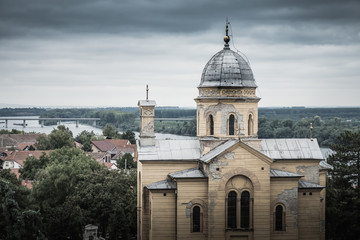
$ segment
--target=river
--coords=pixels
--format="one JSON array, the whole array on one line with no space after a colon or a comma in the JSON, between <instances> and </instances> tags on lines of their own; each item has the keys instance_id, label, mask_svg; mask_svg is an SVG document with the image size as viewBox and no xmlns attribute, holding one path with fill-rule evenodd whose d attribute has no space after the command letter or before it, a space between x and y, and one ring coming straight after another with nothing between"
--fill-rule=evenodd
<instances>
[{"instance_id":1,"label":"river","mask_svg":"<svg viewBox=\"0 0 360 240\"><path fill-rule=\"evenodd\" d=\"M57 127L56 125L46 126L41 127L38 121L35 120L39 118L39 116L25 116L21 117L10 117L13 118L28 118L35 119L34 121L30 120L31 121L26 121L27 126L25 127L13 124L21 124L24 122L21 120L8 120L8 128L5 127L5 124L2 119L0 122L0 129L7 129L9 130L14 129L26 132L44 133L48 134ZM72 132L74 137L80 133L85 130L90 132L92 131L98 135L102 135L102 129L90 125L80 124L76 127L75 121L65 122L67 121L62 121L61 124L69 128ZM155 133L156 139L195 139L195 137L183 136L178 135L170 134ZM136 138L138 138L139 134L138 132L135 132Z\"/></svg>"}]
</instances>

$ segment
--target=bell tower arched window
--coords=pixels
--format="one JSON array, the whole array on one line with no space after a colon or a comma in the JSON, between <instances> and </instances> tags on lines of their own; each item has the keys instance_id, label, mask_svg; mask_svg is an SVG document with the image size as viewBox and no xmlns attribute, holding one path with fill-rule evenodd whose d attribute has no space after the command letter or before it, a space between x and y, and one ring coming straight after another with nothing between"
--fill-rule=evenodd
<instances>
[{"instance_id":1,"label":"bell tower arched window","mask_svg":"<svg viewBox=\"0 0 360 240\"><path fill-rule=\"evenodd\" d=\"M229 135L235 135L235 117L232 113L229 117L228 124L228 131Z\"/></svg>"},{"instance_id":2,"label":"bell tower arched window","mask_svg":"<svg viewBox=\"0 0 360 240\"><path fill-rule=\"evenodd\" d=\"M241 194L241 201L240 205L241 209L240 208L241 214L240 220L241 222L241 228L249 228L250 226L250 193L247 191L243 191Z\"/></svg>"},{"instance_id":3,"label":"bell tower arched window","mask_svg":"<svg viewBox=\"0 0 360 240\"><path fill-rule=\"evenodd\" d=\"M254 129L253 117L251 113L248 118L248 135L250 136L254 134L254 130L253 127Z\"/></svg>"},{"instance_id":4,"label":"bell tower arched window","mask_svg":"<svg viewBox=\"0 0 360 240\"><path fill-rule=\"evenodd\" d=\"M236 228L237 226L236 218L237 214L236 215L237 209L236 211L237 198L237 194L235 191L231 191L230 193L229 191L227 202L227 218L228 228Z\"/></svg>"},{"instance_id":5,"label":"bell tower arched window","mask_svg":"<svg viewBox=\"0 0 360 240\"><path fill-rule=\"evenodd\" d=\"M209 135L214 135L214 120L212 115L210 114L208 118L208 131Z\"/></svg>"}]
</instances>

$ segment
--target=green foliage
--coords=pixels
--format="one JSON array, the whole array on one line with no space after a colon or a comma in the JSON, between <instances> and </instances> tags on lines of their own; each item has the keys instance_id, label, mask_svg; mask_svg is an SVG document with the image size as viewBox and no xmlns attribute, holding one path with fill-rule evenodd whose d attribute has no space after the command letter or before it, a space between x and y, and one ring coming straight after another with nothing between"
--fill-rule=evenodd
<instances>
[{"instance_id":1,"label":"green foliage","mask_svg":"<svg viewBox=\"0 0 360 240\"><path fill-rule=\"evenodd\" d=\"M335 152L328 158L328 162L334 167L329 173L330 175L328 180L327 195L327 206L326 219L327 227L327 239L357 239L360 234L360 187L360 130L354 132L346 131L340 134L336 143L331 145L331 149Z\"/></svg>"},{"instance_id":2,"label":"green foliage","mask_svg":"<svg viewBox=\"0 0 360 240\"><path fill-rule=\"evenodd\" d=\"M24 131L17 130L15 129L10 130L12 131L5 129L1 129L0 131L0 135L3 134L24 134Z\"/></svg>"},{"instance_id":3,"label":"green foliage","mask_svg":"<svg viewBox=\"0 0 360 240\"><path fill-rule=\"evenodd\" d=\"M38 159L32 156L27 158L24 164L23 169L22 167L19 171L21 174L21 178L24 179L35 179L35 176L37 172L41 169L45 168L48 164L50 160L49 161L49 156L48 156L44 154Z\"/></svg>"},{"instance_id":4,"label":"green foliage","mask_svg":"<svg viewBox=\"0 0 360 240\"><path fill-rule=\"evenodd\" d=\"M74 141L72 133L68 128L62 125L61 125L56 129L52 130L52 132L47 136L43 135L39 136L35 145L37 149L42 150L58 149L64 147L74 147Z\"/></svg>"},{"instance_id":5,"label":"green foliage","mask_svg":"<svg viewBox=\"0 0 360 240\"><path fill-rule=\"evenodd\" d=\"M42 224L40 228L47 238L52 239L82 239L83 230L85 225L91 223L99 226L99 232L101 232L104 238L107 232L113 239L127 239L136 233L136 171L124 172L110 171L80 150L75 148L63 148L51 152L49 156L42 156L42 167L38 167L34 175L37 182L33 189L33 196L35 200L40 206L41 217L43 218ZM33 161L33 159L28 159L25 164L29 161Z\"/></svg>"},{"instance_id":6,"label":"green foliage","mask_svg":"<svg viewBox=\"0 0 360 240\"><path fill-rule=\"evenodd\" d=\"M39 212L35 210L29 199L29 190L20 185L20 181L17 180L15 175L6 169L7 170L0 170L0 239L36 239L37 232L39 220Z\"/></svg>"},{"instance_id":7,"label":"green foliage","mask_svg":"<svg viewBox=\"0 0 360 240\"><path fill-rule=\"evenodd\" d=\"M93 118L100 118L98 125L103 128L106 124L111 124L123 130L128 129L133 129L138 127L134 125L134 122L136 115L131 112L126 112L122 111L118 108L108 108L86 109L81 109L75 108L77 109L53 109L49 110L41 115L40 117L44 117L53 118L57 117L66 118L76 117ZM45 125L51 125L56 124L54 121L45 121ZM81 123L90 124L93 122L81 121Z\"/></svg>"},{"instance_id":8,"label":"green foliage","mask_svg":"<svg viewBox=\"0 0 360 240\"><path fill-rule=\"evenodd\" d=\"M312 137L317 139L321 147L322 146L330 146L330 144L336 142L336 138L343 130L350 129L357 129L360 125L356 122L343 122L338 119L332 119L328 121L324 121L317 115L312 118L303 118L298 121L294 121L290 119L280 120L278 119L270 121L263 117L259 118L259 124L258 137L261 138L310 138L310 123L312 123L313 127Z\"/></svg>"},{"instance_id":9,"label":"green foliage","mask_svg":"<svg viewBox=\"0 0 360 240\"><path fill-rule=\"evenodd\" d=\"M114 125L110 124L106 124L106 125L103 130L103 135L107 137L114 138L112 139L121 138L121 136L119 132L117 130Z\"/></svg>"},{"instance_id":10,"label":"green foliage","mask_svg":"<svg viewBox=\"0 0 360 240\"><path fill-rule=\"evenodd\" d=\"M155 121L155 132L159 132L166 133L181 135L192 136L196 136L196 119L189 121Z\"/></svg>"},{"instance_id":11,"label":"green foliage","mask_svg":"<svg viewBox=\"0 0 360 240\"><path fill-rule=\"evenodd\" d=\"M121 134L119 133L114 125L108 124L107 124L103 130L103 135L110 138L115 139L125 139L129 140L131 144L136 144L135 133L130 130L128 130L125 132Z\"/></svg>"},{"instance_id":12,"label":"green foliage","mask_svg":"<svg viewBox=\"0 0 360 240\"><path fill-rule=\"evenodd\" d=\"M129 140L131 144L135 144L136 143L135 134L135 133L130 130L128 130L122 134L121 135L121 139L125 139Z\"/></svg>"},{"instance_id":13,"label":"green foliage","mask_svg":"<svg viewBox=\"0 0 360 240\"><path fill-rule=\"evenodd\" d=\"M117 167L121 169L132 169L137 167L136 163L135 163L131 154L129 153L125 153L122 157L117 160Z\"/></svg>"},{"instance_id":14,"label":"green foliage","mask_svg":"<svg viewBox=\"0 0 360 240\"><path fill-rule=\"evenodd\" d=\"M46 109L40 108L3 108L1 109L0 110L0 116L38 116L47 111Z\"/></svg>"},{"instance_id":15,"label":"green foliage","mask_svg":"<svg viewBox=\"0 0 360 240\"><path fill-rule=\"evenodd\" d=\"M97 140L101 140L103 138L98 136L92 131L90 132L85 130L80 133L80 134L76 136L75 140L83 145L82 150L86 151L87 152L91 152L92 150L91 145L91 141Z\"/></svg>"},{"instance_id":16,"label":"green foliage","mask_svg":"<svg viewBox=\"0 0 360 240\"><path fill-rule=\"evenodd\" d=\"M76 187L75 192L69 199L76 206L82 209L83 216L86 222L91 222L99 226L99 232L102 232L102 236L104 237L108 231L110 239L128 239L136 233L136 171L130 171L130 173L104 170L101 172L97 172L92 174L82 175L82 179Z\"/></svg>"}]
</instances>

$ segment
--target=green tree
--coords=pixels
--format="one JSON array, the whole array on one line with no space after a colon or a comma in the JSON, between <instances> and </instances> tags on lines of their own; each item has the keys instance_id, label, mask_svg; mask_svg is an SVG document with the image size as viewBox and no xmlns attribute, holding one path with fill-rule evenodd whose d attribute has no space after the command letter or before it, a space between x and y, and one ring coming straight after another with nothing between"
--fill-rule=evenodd
<instances>
[{"instance_id":1,"label":"green tree","mask_svg":"<svg viewBox=\"0 0 360 240\"><path fill-rule=\"evenodd\" d=\"M34 205L29 200L29 190L22 186L21 187L20 181L17 180L15 175L10 172L7 168L6 170L0 170L0 203L1 207L0 210L0 239L36 239L39 220L39 212L34 209Z\"/></svg>"},{"instance_id":2,"label":"green tree","mask_svg":"<svg viewBox=\"0 0 360 240\"><path fill-rule=\"evenodd\" d=\"M104 170L89 174L83 174L81 180L77 185L75 189L75 193L70 197L69 201L83 210L84 218L87 223L91 222L92 223L99 226L99 232L101 232L104 238L108 232L110 239L128 239L136 234L136 170L127 172L121 171L114 171Z\"/></svg>"},{"instance_id":3,"label":"green tree","mask_svg":"<svg viewBox=\"0 0 360 240\"><path fill-rule=\"evenodd\" d=\"M117 160L117 167L121 169L129 169L136 168L136 164L133 159L132 155L129 153L125 153L122 157Z\"/></svg>"},{"instance_id":4,"label":"green tree","mask_svg":"<svg viewBox=\"0 0 360 240\"><path fill-rule=\"evenodd\" d=\"M135 133L130 130L128 130L122 134L121 135L121 139L127 139L129 140L131 144L135 144L136 143L135 134Z\"/></svg>"},{"instance_id":5,"label":"green tree","mask_svg":"<svg viewBox=\"0 0 360 240\"><path fill-rule=\"evenodd\" d=\"M107 232L112 239L126 239L136 233L136 171L127 172L123 171L110 171L80 150L75 148L62 148L50 153L50 156L43 156L47 159L43 168L39 169L35 176L37 183L33 189L33 194L34 198L40 205L41 215L43 219L41 229L49 239L82 239L82 233L85 225L91 223L99 226L99 230L105 238Z\"/></svg>"},{"instance_id":6,"label":"green tree","mask_svg":"<svg viewBox=\"0 0 360 240\"><path fill-rule=\"evenodd\" d=\"M41 229L49 239L68 239L66 238L76 239L80 238L83 227L87 224L82 209L75 205L72 201L68 200L70 196L74 194L76 185L81 181L81 174L91 174L105 168L89 156L86 156L84 152L79 149L73 148L62 148L50 153L50 156L44 156L46 164L35 174L35 179L37 183L33 188L33 195L35 199L40 205L40 209L43 222Z\"/></svg>"},{"instance_id":7,"label":"green tree","mask_svg":"<svg viewBox=\"0 0 360 240\"><path fill-rule=\"evenodd\" d=\"M87 152L92 152L91 141L96 140L100 140L101 138L97 136L96 135L93 131L90 132L85 130L76 136L75 140L83 145L82 150L86 151Z\"/></svg>"},{"instance_id":8,"label":"green tree","mask_svg":"<svg viewBox=\"0 0 360 240\"><path fill-rule=\"evenodd\" d=\"M49 156L46 156L44 153L43 155L38 158L40 159L38 159L33 156L26 158L26 160L23 167L19 171L21 174L21 178L24 179L35 179L35 175L37 174L39 170L44 169L48 164L50 160L49 161Z\"/></svg>"},{"instance_id":9,"label":"green tree","mask_svg":"<svg viewBox=\"0 0 360 240\"><path fill-rule=\"evenodd\" d=\"M52 131L48 136L42 135L38 138L36 143L35 145L37 149L42 150L56 149L64 147L74 147L74 141L72 132L66 127L62 125L61 125L56 129L52 130Z\"/></svg>"},{"instance_id":10,"label":"green tree","mask_svg":"<svg viewBox=\"0 0 360 240\"><path fill-rule=\"evenodd\" d=\"M106 125L103 130L103 135L107 137L114 138L121 138L121 136L117 130L114 125L110 124L106 124Z\"/></svg>"},{"instance_id":11,"label":"green tree","mask_svg":"<svg viewBox=\"0 0 360 240\"><path fill-rule=\"evenodd\" d=\"M357 239L360 234L360 190L359 186L360 182L360 132L359 130L355 132L346 131L339 135L336 145L332 143L331 148L335 153L329 156L328 162L334 167L330 172L330 176L328 181L327 196L327 233L328 239Z\"/></svg>"}]
</instances>

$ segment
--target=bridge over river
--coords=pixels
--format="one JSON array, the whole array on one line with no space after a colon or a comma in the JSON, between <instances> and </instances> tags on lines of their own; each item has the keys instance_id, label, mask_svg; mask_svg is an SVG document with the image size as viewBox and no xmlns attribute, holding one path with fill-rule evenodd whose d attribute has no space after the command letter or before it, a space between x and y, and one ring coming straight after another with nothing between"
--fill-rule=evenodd
<instances>
[{"instance_id":1,"label":"bridge over river","mask_svg":"<svg viewBox=\"0 0 360 240\"><path fill-rule=\"evenodd\" d=\"M101 118L40 118L22 117L0 117L0 122L5 122L5 127L8 128L8 121L10 120L17 121L21 121L23 122L15 125L21 125L24 127L26 127L26 121L40 121L42 127L44 126L44 122L47 120L53 120L57 121L58 125L62 124L61 123L61 121L75 121L76 123L76 127L78 127L79 123L79 121L93 121L93 126L96 126L96 122L101 120L99 119Z\"/></svg>"}]
</instances>

